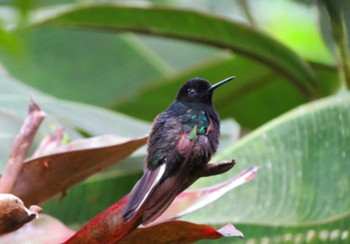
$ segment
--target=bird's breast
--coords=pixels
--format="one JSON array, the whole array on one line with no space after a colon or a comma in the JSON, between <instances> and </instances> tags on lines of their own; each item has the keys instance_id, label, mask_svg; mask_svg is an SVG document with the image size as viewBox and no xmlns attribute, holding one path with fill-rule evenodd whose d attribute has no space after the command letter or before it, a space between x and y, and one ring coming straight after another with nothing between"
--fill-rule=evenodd
<instances>
[{"instance_id":1,"label":"bird's breast","mask_svg":"<svg viewBox=\"0 0 350 244\"><path fill-rule=\"evenodd\" d=\"M209 118L205 112L201 110L188 109L185 115L184 114L182 120L183 128L184 132L189 132L193 130L193 128L196 128L196 134L201 135L203 135L207 133L207 129L210 123L210 119Z\"/></svg>"},{"instance_id":2,"label":"bird's breast","mask_svg":"<svg viewBox=\"0 0 350 244\"><path fill-rule=\"evenodd\" d=\"M215 153L216 149L217 139L213 135L213 127L211 124L212 122L209 116L202 110L188 109L186 113L183 117L183 131L187 134L187 138L192 145L191 156L190 154L191 161L195 161L199 164L207 163L210 159L212 154Z\"/></svg>"}]
</instances>

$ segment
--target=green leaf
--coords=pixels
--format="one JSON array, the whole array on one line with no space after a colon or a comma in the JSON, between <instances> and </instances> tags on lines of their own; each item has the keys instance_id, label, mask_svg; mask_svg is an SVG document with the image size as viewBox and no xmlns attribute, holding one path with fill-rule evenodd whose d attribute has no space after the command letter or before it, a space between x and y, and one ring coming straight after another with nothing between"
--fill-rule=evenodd
<instances>
[{"instance_id":1,"label":"green leaf","mask_svg":"<svg viewBox=\"0 0 350 244\"><path fill-rule=\"evenodd\" d=\"M10 151L16 135L21 127L22 123L23 123L23 119L15 114L13 112L2 109L0 109L0 129L1 127L0 136L0 145L2 145L0 148L0 171L2 171L3 167L9 156Z\"/></svg>"},{"instance_id":2,"label":"green leaf","mask_svg":"<svg viewBox=\"0 0 350 244\"><path fill-rule=\"evenodd\" d=\"M99 33L82 30L78 31L70 30L61 30L45 28L41 30L37 30L30 33L30 38L22 37L26 42L26 47L29 57L27 62L5 63L5 66L13 76L20 80L45 92L61 98L95 104L101 106L107 106L112 103L119 97L126 97L132 95L137 86L145 82L156 78L163 73L164 67L159 66L157 67L149 60L141 56L136 48L132 46L126 37L121 37L104 33ZM143 72L134 72L130 67L131 62L134 68ZM109 87L105 90L103 87Z\"/></svg>"},{"instance_id":3,"label":"green leaf","mask_svg":"<svg viewBox=\"0 0 350 244\"><path fill-rule=\"evenodd\" d=\"M265 35L253 29L235 22L226 20L216 16L188 10L184 10L161 7L154 7L147 8L112 5L87 5L73 8L46 19L33 25L33 27L55 26L62 27L74 27L96 29L114 31L129 31L151 35L162 36L196 42L230 50L254 59L267 65L272 68L278 73L288 78L292 84L302 91L306 96L310 96L315 90L315 86L313 74L306 63L292 51Z\"/></svg>"},{"instance_id":4,"label":"green leaf","mask_svg":"<svg viewBox=\"0 0 350 244\"><path fill-rule=\"evenodd\" d=\"M178 41L166 41L159 38L139 37L128 34L120 34L114 35L110 33L76 29L40 28L21 35L27 55L27 60L13 59L13 63L4 61L5 67L11 75L23 82L51 95L64 99L92 104L105 107L112 107L114 103L134 96L141 86L146 85L151 81L171 74L185 67L189 68L196 64L215 56L220 52L215 49ZM172 49L181 46L181 50L175 54ZM160 50L155 51L152 45L156 45Z\"/></svg>"},{"instance_id":5,"label":"green leaf","mask_svg":"<svg viewBox=\"0 0 350 244\"><path fill-rule=\"evenodd\" d=\"M1 20L0 18L0 62L3 63L13 64L15 62L19 63L17 64L22 64L25 56L24 53L24 44L17 33L11 32L5 29Z\"/></svg>"},{"instance_id":6,"label":"green leaf","mask_svg":"<svg viewBox=\"0 0 350 244\"><path fill-rule=\"evenodd\" d=\"M275 117L307 101L303 94L284 79L277 75L270 69L258 63L243 57L224 57L198 66L171 78L156 81L141 90L139 96L121 102L115 105L115 109L133 116L150 120L154 118L156 114L165 109L165 104L170 104L175 96L178 88L182 85L184 81L192 77L205 77L213 83L229 76L236 75L236 79L226 85L224 89L217 89L213 97L215 106L222 118L229 117L234 117L242 126L250 128L255 128ZM339 85L336 70L327 66L314 63L313 67L316 72L317 78L317 83L320 88L320 93L324 96L334 93L338 89ZM141 111L139 108L139 103L144 107ZM149 111L147 114L143 113L143 109Z\"/></svg>"},{"instance_id":7,"label":"green leaf","mask_svg":"<svg viewBox=\"0 0 350 244\"><path fill-rule=\"evenodd\" d=\"M321 17L315 6L311 6L308 4L302 5L303 3L310 2L318 5L319 1L307 1L303 0L299 1L293 0L295 1L270 1L258 2L255 4L251 4L252 12L254 12L259 21L257 23L260 28L274 37L296 52L305 59L328 64L334 64L335 61L324 42L320 33L318 21Z\"/></svg>"},{"instance_id":8,"label":"green leaf","mask_svg":"<svg viewBox=\"0 0 350 244\"><path fill-rule=\"evenodd\" d=\"M47 121L42 126L47 129L44 133L47 133L52 125L62 125L70 130L69 131L70 136L76 137L76 131L82 131L87 134L92 136L96 136L104 134L113 134L130 138L143 136L149 132L150 128L150 124L142 121L131 118L122 114L94 106L87 105L79 103L64 101L51 97L22 84L15 80L5 76L0 76L0 107L10 113L14 113L23 118L27 111L27 106L30 94L48 115Z\"/></svg>"},{"instance_id":9,"label":"green leaf","mask_svg":"<svg viewBox=\"0 0 350 244\"><path fill-rule=\"evenodd\" d=\"M242 169L252 165L256 165L261 168L254 181L223 197L214 203L194 213L186 218L191 221L215 224L221 224L230 221L245 233L246 238L259 242L266 238L273 240L277 239L279 243L298 238L309 239L314 242L331 240L349 242L350 216L349 207L350 203L350 187L349 168L350 150L349 146L350 134L350 92L342 95L320 100L298 108L276 119L256 130L216 157L214 161L235 159L237 163L237 169ZM207 186L231 177L229 172L223 176L211 177L195 184L195 187Z\"/></svg>"}]
</instances>

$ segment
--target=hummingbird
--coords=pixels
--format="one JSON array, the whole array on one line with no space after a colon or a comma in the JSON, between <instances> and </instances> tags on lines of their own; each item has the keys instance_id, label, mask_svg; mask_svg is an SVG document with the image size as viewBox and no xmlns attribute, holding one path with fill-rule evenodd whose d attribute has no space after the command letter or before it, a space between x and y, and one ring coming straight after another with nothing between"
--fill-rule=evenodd
<instances>
[{"instance_id":1,"label":"hummingbird","mask_svg":"<svg viewBox=\"0 0 350 244\"><path fill-rule=\"evenodd\" d=\"M129 221L136 215L141 208L145 210L138 221L144 225L151 223L165 211L176 197L179 194L193 183L195 178L196 172L206 167L212 156L217 150L219 144L220 128L220 119L212 103L212 96L214 90L234 78L233 76L212 85L206 80L201 78L194 78L185 82L179 90L174 101L165 111L161 113L155 118L147 144L147 157L143 175L134 187L130 194L128 202L123 212L123 217L124 221Z\"/></svg>"}]
</instances>

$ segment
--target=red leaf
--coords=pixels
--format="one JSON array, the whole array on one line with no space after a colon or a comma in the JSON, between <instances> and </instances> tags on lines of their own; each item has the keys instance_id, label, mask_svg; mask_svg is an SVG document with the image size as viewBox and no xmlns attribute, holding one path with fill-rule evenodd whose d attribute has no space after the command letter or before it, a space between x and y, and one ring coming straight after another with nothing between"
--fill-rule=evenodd
<instances>
[{"instance_id":1,"label":"red leaf","mask_svg":"<svg viewBox=\"0 0 350 244\"><path fill-rule=\"evenodd\" d=\"M103 212L88 223L64 244L83 243L114 243L118 241L118 243L187 243L197 241L203 239L217 239L223 236L236 236L243 237L243 234L239 231L230 223L219 230L217 230L207 225L196 224L182 221L170 221L144 228L140 228L134 229L135 222L143 211L141 211L129 222L124 222L121 217L123 209L128 200L128 195L120 201L110 207Z\"/></svg>"},{"instance_id":2,"label":"red leaf","mask_svg":"<svg viewBox=\"0 0 350 244\"><path fill-rule=\"evenodd\" d=\"M0 192L7 193L12 193L22 199L27 205L38 204L59 193L99 171L127 157L140 147L146 143L147 137L132 139L120 138L113 136L103 136L78 140L65 145L59 146L61 140L63 135L63 130L59 129L52 135L44 139L35 154L41 156L24 161L39 126L46 115L32 99L29 108L29 112L15 140L8 162L0 179ZM51 155L42 156L50 151Z\"/></svg>"},{"instance_id":3,"label":"red leaf","mask_svg":"<svg viewBox=\"0 0 350 244\"><path fill-rule=\"evenodd\" d=\"M111 206L89 222L82 228L70 239L65 243L113 243L122 239L127 238L135 232L140 232L139 229L131 232L137 225L136 220L142 215L144 210L142 208L135 217L128 222L124 222L121 216L122 216L123 210L128 200L129 196L128 195ZM184 192L176 198L168 214L164 215L167 217L160 217L160 221L164 221L167 218L175 218L181 214L191 212L188 210L195 210L215 200L231 189L252 179L257 171L257 167L253 167L242 172L237 176L227 181L215 186L195 191ZM241 232L235 232L229 225L224 228L219 230L221 234L217 238L221 237L221 235L229 236L231 235L240 236ZM152 227L140 228L142 230L146 230L157 226L152 223ZM218 235L217 231L208 226L205 228L211 228L210 230ZM202 233L200 238L210 238L209 235L206 236ZM189 223L192 227L198 225ZM180 221L175 221L176 225ZM179 208L175 205L180 204ZM200 229L196 228L194 229L198 231ZM130 232L132 233L125 237ZM157 219L156 222L160 222Z\"/></svg>"},{"instance_id":4,"label":"red leaf","mask_svg":"<svg viewBox=\"0 0 350 244\"><path fill-rule=\"evenodd\" d=\"M149 227L143 228L139 228L132 232L117 243L126 243L124 244L133 243L147 243L158 244L165 243L190 243L201 240L206 239L216 239L220 238L224 236L236 236L243 237L243 234L238 230L231 224L225 226L219 230L217 230L212 227L208 225L196 224L188 222L182 221L173 221L169 222L166 222L156 225Z\"/></svg>"},{"instance_id":5,"label":"red leaf","mask_svg":"<svg viewBox=\"0 0 350 244\"><path fill-rule=\"evenodd\" d=\"M113 243L119 240L129 233L130 231L134 229L134 226L139 215L137 215L132 219L128 222L124 222L122 218L122 213L125 206L129 198L128 194L122 199L105 210L100 214L94 218L90 221L84 226L71 238L65 242L66 244L81 243Z\"/></svg>"},{"instance_id":6,"label":"red leaf","mask_svg":"<svg viewBox=\"0 0 350 244\"><path fill-rule=\"evenodd\" d=\"M151 223L151 225L155 224L172 219L180 217L194 211L207 205L213 202L231 190L253 179L258 169L257 167L252 167L243 171L234 177L226 181L210 187L201 189L185 191L178 195L174 201L164 213L157 219Z\"/></svg>"},{"instance_id":7,"label":"red leaf","mask_svg":"<svg viewBox=\"0 0 350 244\"><path fill-rule=\"evenodd\" d=\"M30 159L23 164L22 169L13 188L12 193L20 197L27 205L38 204L63 191L77 183L85 179L93 174L127 157L137 149L146 143L147 137L132 139L128 139L111 136L102 136L86 139L81 139L65 145L63 145L56 149L54 154Z\"/></svg>"}]
</instances>

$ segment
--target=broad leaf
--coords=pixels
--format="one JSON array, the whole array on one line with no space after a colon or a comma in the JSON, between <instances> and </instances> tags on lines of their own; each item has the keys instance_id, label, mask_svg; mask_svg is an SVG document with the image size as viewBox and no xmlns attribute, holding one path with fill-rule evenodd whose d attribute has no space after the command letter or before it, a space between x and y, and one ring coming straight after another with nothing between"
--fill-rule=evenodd
<instances>
[{"instance_id":1,"label":"broad leaf","mask_svg":"<svg viewBox=\"0 0 350 244\"><path fill-rule=\"evenodd\" d=\"M116 35L109 33L65 28L61 29L49 27L31 31L29 35L19 35L23 41L23 46L26 52L26 59L17 59L5 60L3 64L8 72L17 79L42 91L63 99L87 103L105 107L111 107L119 101L133 97L140 88L152 81L193 66L216 56L222 52L216 49L190 43L157 39L156 44L160 46L168 45L181 47L181 51L175 53L170 49L161 49L162 57L144 43L151 42L153 38L120 33Z\"/></svg>"},{"instance_id":2,"label":"broad leaf","mask_svg":"<svg viewBox=\"0 0 350 244\"><path fill-rule=\"evenodd\" d=\"M146 86L139 92L139 96L116 103L115 108L119 111L129 114L136 117L151 120L155 117L156 114L165 109L166 105L171 103L178 89L184 81L192 77L204 77L213 83L217 82L220 78L224 78L235 74L237 78L225 86L225 89L218 89L213 96L215 106L221 117L234 117L242 126L250 128L255 128L261 125L275 117L295 107L310 100L284 79L274 73L271 69L251 60L241 57L226 57L196 67L176 76L154 82L150 85ZM334 93L338 89L339 85L336 70L324 65L315 64L313 65L317 78L317 83L320 88L320 94L323 96ZM142 110L138 109L140 104L144 105ZM143 113L143 108L147 110L147 114Z\"/></svg>"},{"instance_id":3,"label":"broad leaf","mask_svg":"<svg viewBox=\"0 0 350 244\"><path fill-rule=\"evenodd\" d=\"M61 125L68 129L68 134L74 133L81 132L88 135L115 134L126 137L138 137L147 134L150 128L149 124L142 121L133 119L127 116L89 105L65 101L38 95L40 96L33 96L40 105L42 109L48 116L48 121L42 125L47 129L54 125ZM16 95L3 95L0 99L0 107L9 113L15 113L20 116L24 116L29 99L29 92L28 97Z\"/></svg>"},{"instance_id":4,"label":"broad leaf","mask_svg":"<svg viewBox=\"0 0 350 244\"><path fill-rule=\"evenodd\" d=\"M318 240L349 240L348 231L350 227L349 197L350 191L349 165L350 151L349 145L350 137L350 93L344 94L318 101L298 108L274 120L247 136L214 159L233 158L237 161L237 168L244 168L250 165L258 165L260 169L259 173L253 182L223 197L214 203L190 215L185 219L197 222L222 224L230 221L234 223L244 232L248 239L259 241L265 238L276 238L282 242L287 234L293 239L300 235L305 239ZM209 178L205 181L198 182L194 187L201 187L213 184L229 177L229 175Z\"/></svg>"},{"instance_id":5,"label":"broad leaf","mask_svg":"<svg viewBox=\"0 0 350 244\"><path fill-rule=\"evenodd\" d=\"M265 14L256 14L257 24L259 28L267 32L306 59L310 61L315 61L328 64L334 64L335 62L332 56L320 34L320 27L317 22L322 17L314 5L318 5L317 1L298 0L296 1L270 1L258 2L249 5L253 13L263 12Z\"/></svg>"},{"instance_id":6,"label":"broad leaf","mask_svg":"<svg viewBox=\"0 0 350 244\"><path fill-rule=\"evenodd\" d=\"M294 86L301 90L304 94L309 95L314 92L315 86L313 75L308 66L301 58L291 51L269 37L246 26L208 14L186 10L175 9L162 7L152 8L147 8L112 5L87 5L89 6L76 7L60 13L36 23L35 27L53 26L66 27L75 27L97 29L115 31L130 31L138 33L176 38L210 45L215 47L228 49L246 56L250 57L271 67L278 73L288 78ZM165 19L172 19L172 22L162 21Z\"/></svg>"},{"instance_id":7,"label":"broad leaf","mask_svg":"<svg viewBox=\"0 0 350 244\"><path fill-rule=\"evenodd\" d=\"M150 124L137 120L116 112L112 112L105 109L94 106L78 103L60 100L43 93L23 84L12 78L0 73L0 107L3 111L8 113L13 116L16 115L24 118L27 112L27 107L30 95L39 103L42 109L47 115L46 123L44 122L43 127L47 129L53 125L63 125L68 132L69 136L74 138L78 137L75 132L80 131L92 136L98 136L102 134L115 134L126 137L139 137L148 133L150 128ZM51 130L42 131L44 135Z\"/></svg>"},{"instance_id":8,"label":"broad leaf","mask_svg":"<svg viewBox=\"0 0 350 244\"><path fill-rule=\"evenodd\" d=\"M2 145L0 148L0 170L1 172L3 168L5 163L8 159L9 153L11 150L12 145L15 138L23 122L23 119L12 112L7 110L1 109L0 110L0 128L2 128L0 134L0 144Z\"/></svg>"}]
</instances>

